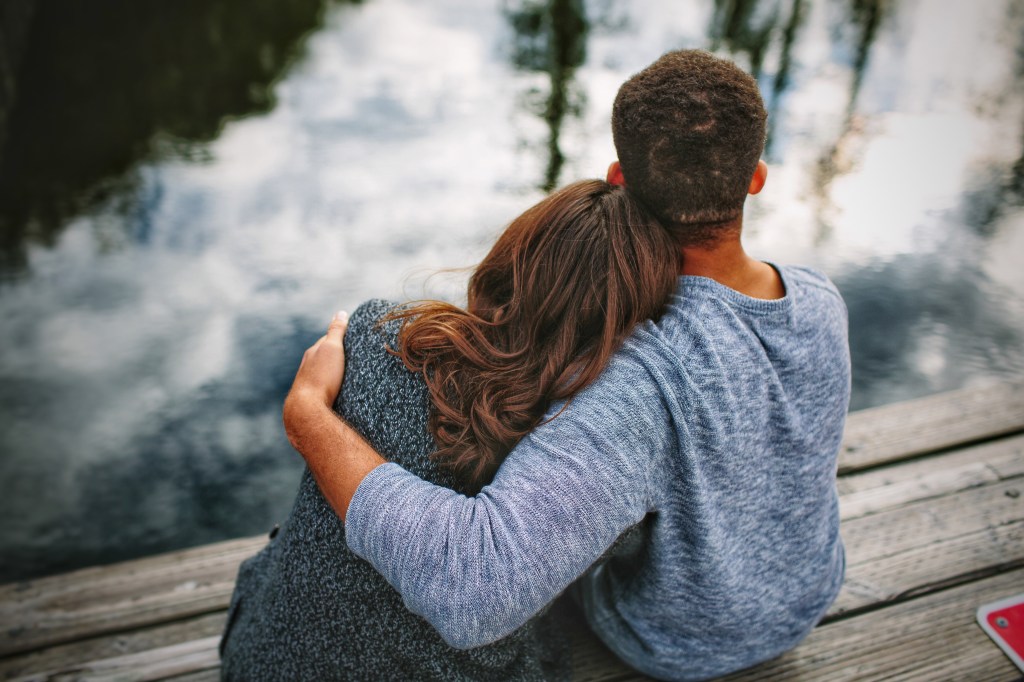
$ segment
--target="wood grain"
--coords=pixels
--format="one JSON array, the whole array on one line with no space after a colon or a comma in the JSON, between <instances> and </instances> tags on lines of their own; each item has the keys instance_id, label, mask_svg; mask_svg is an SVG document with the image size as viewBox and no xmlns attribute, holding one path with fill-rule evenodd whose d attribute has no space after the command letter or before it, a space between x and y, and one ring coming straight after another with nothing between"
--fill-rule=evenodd
<instances>
[{"instance_id":1,"label":"wood grain","mask_svg":"<svg viewBox=\"0 0 1024 682\"><path fill-rule=\"evenodd\" d=\"M841 534L847 546L847 568L867 562L893 557L913 548L924 547L945 539L952 539L984 529L992 529L1020 522L1024 517L1024 479L1014 479L963 491L938 498L915 501L893 510L851 520L841 527Z\"/></svg>"},{"instance_id":2,"label":"wood grain","mask_svg":"<svg viewBox=\"0 0 1024 682\"><path fill-rule=\"evenodd\" d=\"M1024 431L1024 381L975 387L858 411L848 416L840 457L839 469L841 474L985 439Z\"/></svg>"},{"instance_id":3,"label":"wood grain","mask_svg":"<svg viewBox=\"0 0 1024 682\"><path fill-rule=\"evenodd\" d=\"M233 587L238 564L265 544L266 536L258 536L113 565L85 569L67 574L7 585L0 588L0 656L37 649L46 646L226 609Z\"/></svg>"},{"instance_id":4,"label":"wood grain","mask_svg":"<svg viewBox=\"0 0 1024 682\"><path fill-rule=\"evenodd\" d=\"M837 484L840 496L841 518L844 522L863 516L898 507L914 501L930 499L991 483L1024 476L1024 435L1017 435L984 444L868 471L839 477Z\"/></svg>"},{"instance_id":5,"label":"wood grain","mask_svg":"<svg viewBox=\"0 0 1024 682\"><path fill-rule=\"evenodd\" d=\"M34 672L57 669L80 662L115 657L217 635L223 631L226 614L225 610L109 635L101 635L0 659L0 679L6 680L26 676Z\"/></svg>"},{"instance_id":6,"label":"wood grain","mask_svg":"<svg viewBox=\"0 0 1024 682\"><path fill-rule=\"evenodd\" d=\"M131 654L75 664L21 678L19 682L112 682L126 680L137 682L151 682L204 671L211 671L219 669L219 658L217 648L220 639L218 635Z\"/></svg>"}]
</instances>

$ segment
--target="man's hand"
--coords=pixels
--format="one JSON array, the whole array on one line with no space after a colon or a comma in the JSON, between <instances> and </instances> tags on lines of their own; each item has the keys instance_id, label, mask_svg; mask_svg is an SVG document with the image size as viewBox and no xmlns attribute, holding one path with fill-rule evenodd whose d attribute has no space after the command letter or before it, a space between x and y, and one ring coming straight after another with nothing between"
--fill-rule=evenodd
<instances>
[{"instance_id":1,"label":"man's hand","mask_svg":"<svg viewBox=\"0 0 1024 682\"><path fill-rule=\"evenodd\" d=\"M338 394L343 380L345 363L343 341L348 321L347 312L341 311L335 315L328 328L327 333L305 352L296 375L290 394L304 393L315 399L319 399L326 405L332 405Z\"/></svg>"},{"instance_id":2,"label":"man's hand","mask_svg":"<svg viewBox=\"0 0 1024 682\"><path fill-rule=\"evenodd\" d=\"M331 323L326 334L305 352L291 389L284 402L283 419L288 439L306 461L320 489L340 518L344 521L348 507L359 484L368 473L385 461L350 427L331 409L340 390L345 368L343 342L348 320L347 313L339 312Z\"/></svg>"},{"instance_id":3,"label":"man's hand","mask_svg":"<svg viewBox=\"0 0 1024 682\"><path fill-rule=\"evenodd\" d=\"M325 335L305 351L291 389L284 403L283 416L286 433L293 447L301 451L298 441L302 438L298 433L303 415L312 408L321 405L331 408L340 390L344 374L345 362L343 340L348 321L347 312L339 311L331 322Z\"/></svg>"}]
</instances>

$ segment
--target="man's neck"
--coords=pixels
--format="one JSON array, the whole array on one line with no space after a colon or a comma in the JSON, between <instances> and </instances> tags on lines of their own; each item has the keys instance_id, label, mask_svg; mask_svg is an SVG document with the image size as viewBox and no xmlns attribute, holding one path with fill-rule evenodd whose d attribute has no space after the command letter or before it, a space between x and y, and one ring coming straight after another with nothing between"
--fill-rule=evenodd
<instances>
[{"instance_id":1,"label":"man's neck","mask_svg":"<svg viewBox=\"0 0 1024 682\"><path fill-rule=\"evenodd\" d=\"M740 238L740 230L731 230L712 245L683 248L683 262L681 274L706 277L714 280L740 293L754 298L770 300L785 297L785 288L779 275L773 267L750 257L745 253Z\"/></svg>"}]
</instances>

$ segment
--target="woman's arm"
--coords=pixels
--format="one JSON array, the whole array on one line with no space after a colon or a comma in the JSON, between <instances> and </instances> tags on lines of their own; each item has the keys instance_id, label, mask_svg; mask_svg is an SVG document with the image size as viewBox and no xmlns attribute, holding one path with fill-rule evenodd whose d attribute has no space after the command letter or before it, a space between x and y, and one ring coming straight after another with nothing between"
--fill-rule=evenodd
<instances>
[{"instance_id":1,"label":"woman's arm","mask_svg":"<svg viewBox=\"0 0 1024 682\"><path fill-rule=\"evenodd\" d=\"M393 464L378 466L384 461L342 421L324 412L325 406L309 399L318 392L303 392L286 418L293 444L303 454L328 500L346 521L346 536L352 550L372 563L401 594L409 609L427 619L453 647L469 648L498 640L521 625L581 575L626 528L640 521L653 506L651 478L663 472L664 455L673 448L674 438L659 384L629 352L621 352L594 385L579 394L565 412L524 438L501 467L493 483L471 498L426 482Z\"/></svg>"}]
</instances>

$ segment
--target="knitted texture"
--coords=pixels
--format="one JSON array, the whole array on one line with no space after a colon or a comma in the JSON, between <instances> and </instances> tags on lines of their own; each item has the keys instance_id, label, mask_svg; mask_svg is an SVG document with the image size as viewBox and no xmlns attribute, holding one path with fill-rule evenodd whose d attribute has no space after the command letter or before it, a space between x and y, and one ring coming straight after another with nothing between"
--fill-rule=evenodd
<instances>
[{"instance_id":1,"label":"knitted texture","mask_svg":"<svg viewBox=\"0 0 1024 682\"><path fill-rule=\"evenodd\" d=\"M821 618L841 588L844 566L835 483L837 458L849 399L850 377L846 308L833 285L813 269L779 268L787 294L771 301L750 298L705 277L683 277L660 322L640 325L595 383L580 393L563 413L526 436L506 459L492 483L472 498L431 484L393 462L377 468L362 481L347 512L349 547L372 562L403 595L408 606L434 624L451 644L470 648L511 633L586 571L623 530L641 521L638 536L620 545L609 560L587 572L574 588L592 628L615 653L641 672L664 679L700 680L756 664L795 646Z\"/></svg>"},{"instance_id":2,"label":"knitted texture","mask_svg":"<svg viewBox=\"0 0 1024 682\"><path fill-rule=\"evenodd\" d=\"M292 512L264 550L241 565L222 644L222 679L229 680L289 681L366 680L519 680L568 679L569 659L566 641L544 616L535 618L499 641L480 648L463 651L450 648L426 620L407 611L400 596L371 565L351 552L345 542L345 527L320 492L309 470L304 473ZM396 343L397 325L393 323L380 327L376 323L391 306L383 301L370 301L353 312L345 339L347 364L345 379L335 409L382 454L423 479L454 488L456 482L427 457L436 448L426 428L430 400L422 378L407 371L401 361L384 349Z\"/></svg>"}]
</instances>

